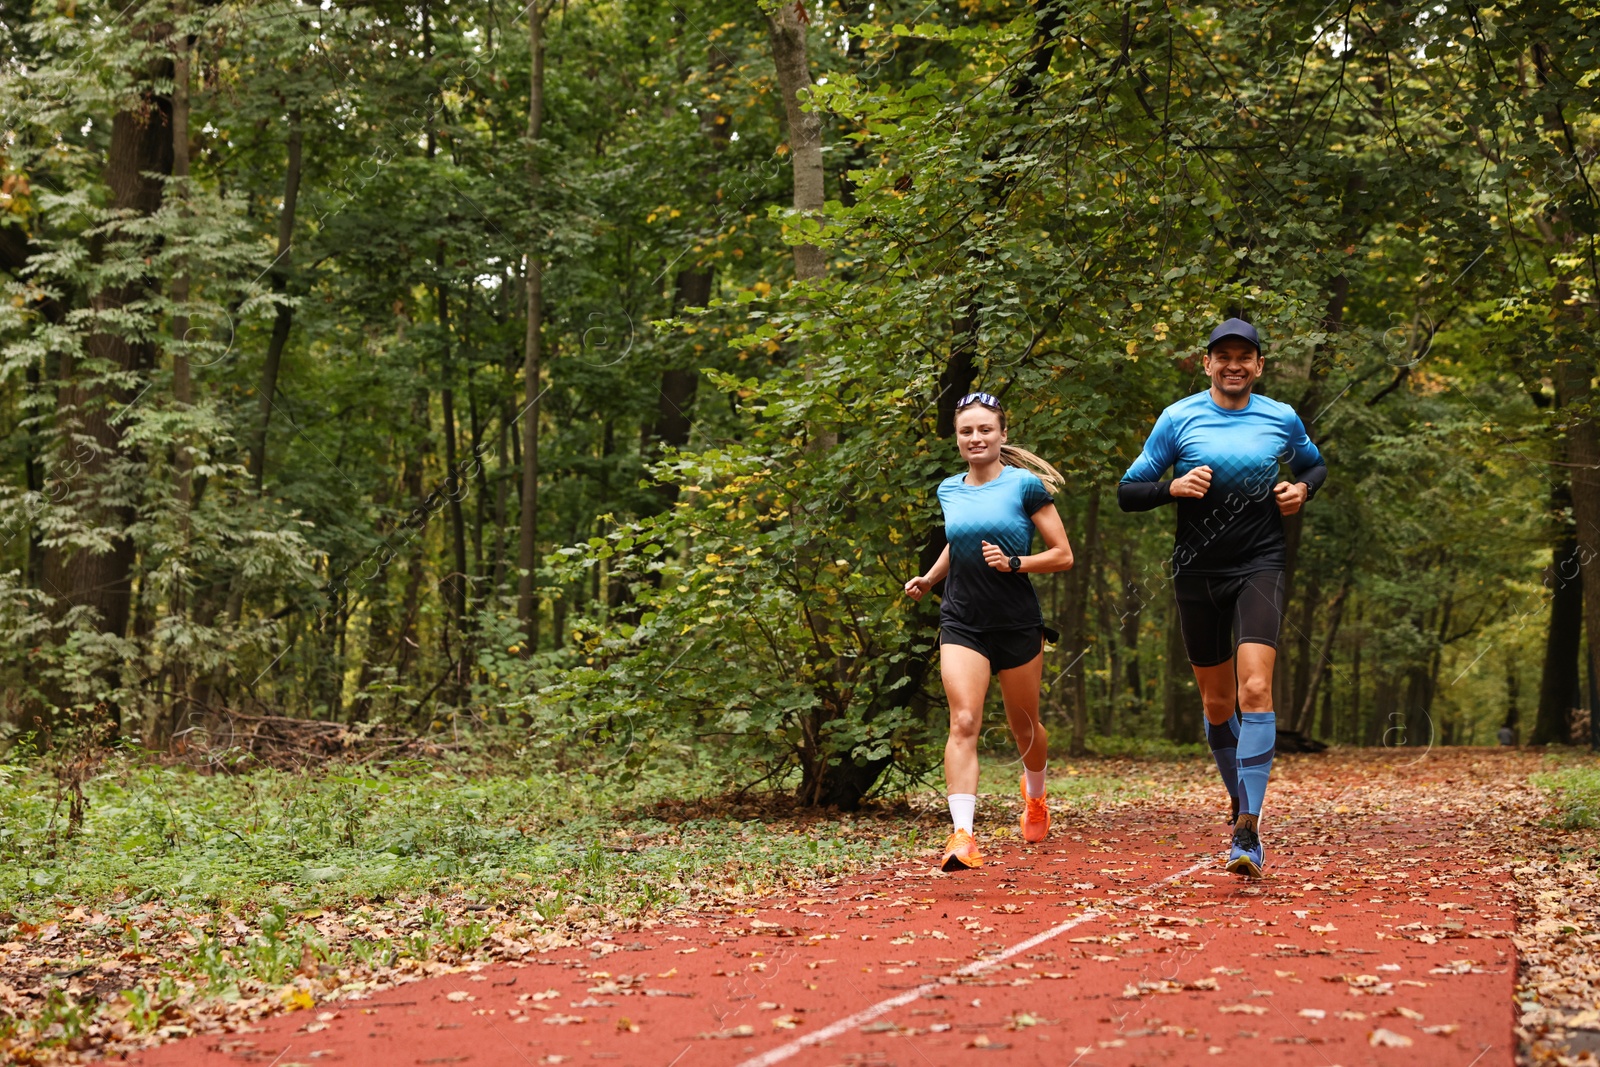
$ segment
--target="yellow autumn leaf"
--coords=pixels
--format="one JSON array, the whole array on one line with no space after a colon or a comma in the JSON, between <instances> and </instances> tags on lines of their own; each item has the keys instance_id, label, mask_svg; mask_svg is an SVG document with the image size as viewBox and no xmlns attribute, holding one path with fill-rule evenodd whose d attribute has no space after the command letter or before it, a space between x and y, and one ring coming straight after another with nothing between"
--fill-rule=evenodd
<instances>
[{"instance_id":1,"label":"yellow autumn leaf","mask_svg":"<svg viewBox=\"0 0 1600 1067\"><path fill-rule=\"evenodd\" d=\"M289 1010L296 1010L311 1009L315 1003L314 999L309 992L292 984L283 987L279 992L279 996Z\"/></svg>"}]
</instances>

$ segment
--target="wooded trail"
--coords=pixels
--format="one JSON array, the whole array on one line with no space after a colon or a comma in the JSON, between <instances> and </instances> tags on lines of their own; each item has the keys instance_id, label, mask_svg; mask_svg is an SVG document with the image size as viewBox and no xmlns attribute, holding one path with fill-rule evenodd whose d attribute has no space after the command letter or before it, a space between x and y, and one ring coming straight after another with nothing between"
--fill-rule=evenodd
<instances>
[{"instance_id":1,"label":"wooded trail","mask_svg":"<svg viewBox=\"0 0 1600 1067\"><path fill-rule=\"evenodd\" d=\"M1418 759L1414 753L1283 760L1263 823L1269 863L1264 879L1248 882L1221 870L1227 836L1218 811L1164 799L1088 814L1059 813L1051 839L1033 847L981 826L991 859L983 869L949 876L921 861L898 864L806 895L774 898L758 908L678 914L651 930L408 985L279 1017L248 1033L200 1036L134 1057L148 1067L227 1063L504 1064L610 1061L668 1065L956 1064L984 1051L983 1063L1108 1065L1205 1062L1211 1055L1258 1064L1512 1064L1515 914L1491 797L1472 773L1475 756L1461 752ZM990 803L991 824L1007 813Z\"/></svg>"}]
</instances>

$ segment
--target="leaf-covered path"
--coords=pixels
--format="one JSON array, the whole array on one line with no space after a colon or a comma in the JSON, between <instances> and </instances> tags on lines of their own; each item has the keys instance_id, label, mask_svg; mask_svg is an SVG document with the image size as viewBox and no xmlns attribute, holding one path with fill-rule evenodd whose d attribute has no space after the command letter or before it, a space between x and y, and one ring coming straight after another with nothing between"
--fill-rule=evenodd
<instances>
[{"instance_id":1,"label":"leaf-covered path","mask_svg":"<svg viewBox=\"0 0 1600 1067\"><path fill-rule=\"evenodd\" d=\"M1225 829L1203 790L1060 820L1050 841L1033 848L991 831L991 865L957 877L933 872L922 862L901 864L803 896L770 899L762 907L698 912L652 929L329 1003L265 1022L252 1032L195 1038L134 1057L149 1067L223 1063L504 1064L615 1061L632 1064L956 1064L985 1049L985 1062L1056 1064L1190 1063L1216 1056L1262 1064L1508 1064L1514 1062L1515 908L1509 847L1531 759L1460 750L1282 760L1270 802L1268 877L1249 884L1219 870Z\"/></svg>"}]
</instances>

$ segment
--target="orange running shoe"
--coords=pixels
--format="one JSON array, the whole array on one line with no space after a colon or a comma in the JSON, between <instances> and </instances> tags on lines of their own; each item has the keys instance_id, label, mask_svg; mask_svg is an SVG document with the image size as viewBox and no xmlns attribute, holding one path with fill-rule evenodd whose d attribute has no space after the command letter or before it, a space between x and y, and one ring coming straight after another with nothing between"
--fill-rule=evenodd
<instances>
[{"instance_id":1,"label":"orange running shoe","mask_svg":"<svg viewBox=\"0 0 1600 1067\"><path fill-rule=\"evenodd\" d=\"M1041 842L1048 836L1050 819L1045 796L1034 798L1029 797L1026 788L1026 775L1022 779L1023 811L1020 820L1020 828L1025 841L1031 843Z\"/></svg>"},{"instance_id":2,"label":"orange running shoe","mask_svg":"<svg viewBox=\"0 0 1600 1067\"><path fill-rule=\"evenodd\" d=\"M983 858L973 834L964 830L956 830L948 838L944 855L940 867L947 872L982 867Z\"/></svg>"}]
</instances>

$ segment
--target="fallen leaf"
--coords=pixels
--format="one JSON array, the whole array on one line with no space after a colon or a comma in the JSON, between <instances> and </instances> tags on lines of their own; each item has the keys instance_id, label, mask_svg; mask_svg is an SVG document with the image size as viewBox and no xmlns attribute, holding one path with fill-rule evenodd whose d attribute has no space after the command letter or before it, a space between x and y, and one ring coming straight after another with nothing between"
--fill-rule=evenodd
<instances>
[{"instance_id":1,"label":"fallen leaf","mask_svg":"<svg viewBox=\"0 0 1600 1067\"><path fill-rule=\"evenodd\" d=\"M1373 1047L1402 1048L1412 1047L1413 1042L1411 1038L1388 1030L1384 1028L1377 1028L1369 1034L1369 1044Z\"/></svg>"}]
</instances>

